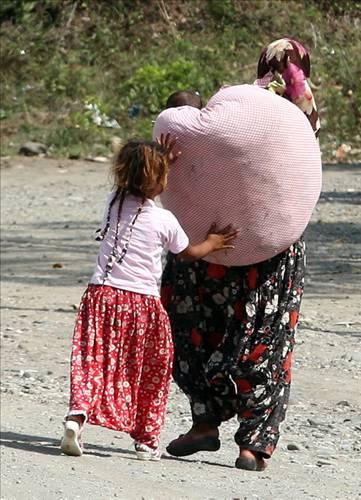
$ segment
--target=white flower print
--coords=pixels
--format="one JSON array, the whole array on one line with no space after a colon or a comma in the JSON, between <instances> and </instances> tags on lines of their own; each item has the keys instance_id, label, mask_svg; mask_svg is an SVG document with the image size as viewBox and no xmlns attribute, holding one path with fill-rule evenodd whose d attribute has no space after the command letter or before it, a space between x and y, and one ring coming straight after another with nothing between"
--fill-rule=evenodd
<instances>
[{"instance_id":1,"label":"white flower print","mask_svg":"<svg viewBox=\"0 0 361 500\"><path fill-rule=\"evenodd\" d=\"M204 404L196 402L193 406L193 411L195 415L200 415L205 413L206 411L206 406Z\"/></svg>"},{"instance_id":2,"label":"white flower print","mask_svg":"<svg viewBox=\"0 0 361 500\"><path fill-rule=\"evenodd\" d=\"M177 305L177 313L180 314L184 314L188 311L188 307L186 303L183 301Z\"/></svg>"},{"instance_id":3,"label":"white flower print","mask_svg":"<svg viewBox=\"0 0 361 500\"><path fill-rule=\"evenodd\" d=\"M289 322L289 312L285 312L282 317L281 319L281 323L284 325L288 324Z\"/></svg>"},{"instance_id":4,"label":"white flower print","mask_svg":"<svg viewBox=\"0 0 361 500\"><path fill-rule=\"evenodd\" d=\"M265 315L267 315L275 313L278 309L278 303L279 299L278 294L275 294L273 297L271 302L267 302L265 309Z\"/></svg>"},{"instance_id":5,"label":"white flower print","mask_svg":"<svg viewBox=\"0 0 361 500\"><path fill-rule=\"evenodd\" d=\"M212 296L214 302L218 305L223 305L226 300L224 296L222 294L218 293Z\"/></svg>"},{"instance_id":6,"label":"white flower print","mask_svg":"<svg viewBox=\"0 0 361 500\"><path fill-rule=\"evenodd\" d=\"M223 355L220 351L216 351L212 354L211 359L212 357L212 361L217 362L221 362L223 359Z\"/></svg>"},{"instance_id":7,"label":"white flower print","mask_svg":"<svg viewBox=\"0 0 361 500\"><path fill-rule=\"evenodd\" d=\"M179 365L181 372L186 373L190 372L189 371L189 366L188 362L184 361L180 361L179 364Z\"/></svg>"},{"instance_id":8,"label":"white flower print","mask_svg":"<svg viewBox=\"0 0 361 500\"><path fill-rule=\"evenodd\" d=\"M204 313L204 316L207 318L211 318L213 316L213 312L212 309L209 308L205 306L203 309Z\"/></svg>"},{"instance_id":9,"label":"white flower print","mask_svg":"<svg viewBox=\"0 0 361 500\"><path fill-rule=\"evenodd\" d=\"M253 317L255 316L256 312L255 305L249 302L246 305L246 311L248 316L252 318Z\"/></svg>"}]
</instances>

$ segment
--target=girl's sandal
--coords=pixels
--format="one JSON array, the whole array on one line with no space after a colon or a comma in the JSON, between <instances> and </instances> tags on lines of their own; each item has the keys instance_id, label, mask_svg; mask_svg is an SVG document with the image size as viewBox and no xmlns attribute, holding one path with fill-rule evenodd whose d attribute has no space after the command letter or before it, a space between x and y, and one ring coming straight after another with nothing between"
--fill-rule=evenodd
<instances>
[{"instance_id":1,"label":"girl's sandal","mask_svg":"<svg viewBox=\"0 0 361 500\"><path fill-rule=\"evenodd\" d=\"M83 448L80 437L81 433L80 425L76 421L72 420L66 420L64 423L64 434L60 446L62 454L63 453L70 456L81 456L83 453Z\"/></svg>"},{"instance_id":2,"label":"girl's sandal","mask_svg":"<svg viewBox=\"0 0 361 500\"><path fill-rule=\"evenodd\" d=\"M136 442L134 444L137 458L138 460L149 461L159 461L161 457L161 453L159 449L160 448L153 449L142 443Z\"/></svg>"}]
</instances>

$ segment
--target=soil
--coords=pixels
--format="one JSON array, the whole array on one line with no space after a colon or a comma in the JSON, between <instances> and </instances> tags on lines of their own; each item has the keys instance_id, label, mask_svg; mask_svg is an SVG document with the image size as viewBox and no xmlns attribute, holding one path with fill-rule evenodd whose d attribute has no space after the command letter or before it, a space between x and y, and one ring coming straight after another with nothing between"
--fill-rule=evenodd
<instances>
[{"instance_id":1,"label":"soil","mask_svg":"<svg viewBox=\"0 0 361 500\"><path fill-rule=\"evenodd\" d=\"M85 434L86 453L80 458L62 456L59 450L63 416L66 412L69 388L69 360L72 330L78 303L92 270L97 247L92 237L102 217L104 199L109 188L108 165L77 161L14 157L7 160L2 169L2 238L3 242L1 324L2 358L2 449L1 453L2 471L1 498L5 500L20 499L175 499L263 499L361 499L361 343L361 286L361 165L325 165L323 192L306 234L309 253L307 282L295 354L293 387L290 404L278 448L264 473L243 472L234 468L237 451L233 436L238 424L234 419L221 427L222 448L216 453L200 453L184 459L173 459L165 453L161 462L136 462L131 439L126 435L94 426L87 427ZM173 384L162 445L189 428L191 420L188 401Z\"/></svg>"}]
</instances>

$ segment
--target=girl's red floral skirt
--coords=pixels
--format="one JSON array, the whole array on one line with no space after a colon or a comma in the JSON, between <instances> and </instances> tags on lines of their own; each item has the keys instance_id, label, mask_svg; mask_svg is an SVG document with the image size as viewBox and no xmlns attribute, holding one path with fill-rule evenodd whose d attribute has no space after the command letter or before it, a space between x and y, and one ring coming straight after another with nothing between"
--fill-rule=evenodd
<instances>
[{"instance_id":1,"label":"girl's red floral skirt","mask_svg":"<svg viewBox=\"0 0 361 500\"><path fill-rule=\"evenodd\" d=\"M81 413L87 416L87 422L130 433L134 439L154 447L157 446L159 436L164 420L172 369L173 347L168 316L162 306L159 298L99 285L89 285L82 299L74 331L71 367L71 387L70 410L72 414Z\"/></svg>"}]
</instances>

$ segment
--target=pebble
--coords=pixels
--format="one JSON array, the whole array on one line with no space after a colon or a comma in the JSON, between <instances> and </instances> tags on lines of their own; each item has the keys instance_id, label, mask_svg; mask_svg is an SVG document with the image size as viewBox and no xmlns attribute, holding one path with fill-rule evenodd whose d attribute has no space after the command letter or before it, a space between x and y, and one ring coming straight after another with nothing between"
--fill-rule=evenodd
<instances>
[{"instance_id":1,"label":"pebble","mask_svg":"<svg viewBox=\"0 0 361 500\"><path fill-rule=\"evenodd\" d=\"M39 155L44 154L47 152L47 146L43 144L38 142L28 141L20 147L19 152L19 154L26 156L35 156Z\"/></svg>"},{"instance_id":2,"label":"pebble","mask_svg":"<svg viewBox=\"0 0 361 500\"><path fill-rule=\"evenodd\" d=\"M291 443L290 442L287 446L287 450L292 451L296 451L300 450L300 447L298 445Z\"/></svg>"},{"instance_id":3,"label":"pebble","mask_svg":"<svg viewBox=\"0 0 361 500\"><path fill-rule=\"evenodd\" d=\"M109 158L102 156L100 156L92 157L89 156L84 159L87 161L89 161L99 163L105 163L109 162Z\"/></svg>"},{"instance_id":4,"label":"pebble","mask_svg":"<svg viewBox=\"0 0 361 500\"><path fill-rule=\"evenodd\" d=\"M324 460L318 460L316 463L316 464L318 467L334 465L332 463Z\"/></svg>"},{"instance_id":5,"label":"pebble","mask_svg":"<svg viewBox=\"0 0 361 500\"><path fill-rule=\"evenodd\" d=\"M361 352L355 352L351 355L350 360L351 361L352 361L356 362L361 363Z\"/></svg>"},{"instance_id":6,"label":"pebble","mask_svg":"<svg viewBox=\"0 0 361 500\"><path fill-rule=\"evenodd\" d=\"M319 427L324 425L323 423L315 421L315 420L308 418L307 420L310 426L313 427Z\"/></svg>"},{"instance_id":7,"label":"pebble","mask_svg":"<svg viewBox=\"0 0 361 500\"><path fill-rule=\"evenodd\" d=\"M347 407L345 406L349 407L350 405L350 403L346 400L342 400L338 402L337 405L338 406L343 406Z\"/></svg>"},{"instance_id":8,"label":"pebble","mask_svg":"<svg viewBox=\"0 0 361 500\"><path fill-rule=\"evenodd\" d=\"M349 422L354 425L361 425L361 415L355 415L355 416L345 419L344 422Z\"/></svg>"}]
</instances>

